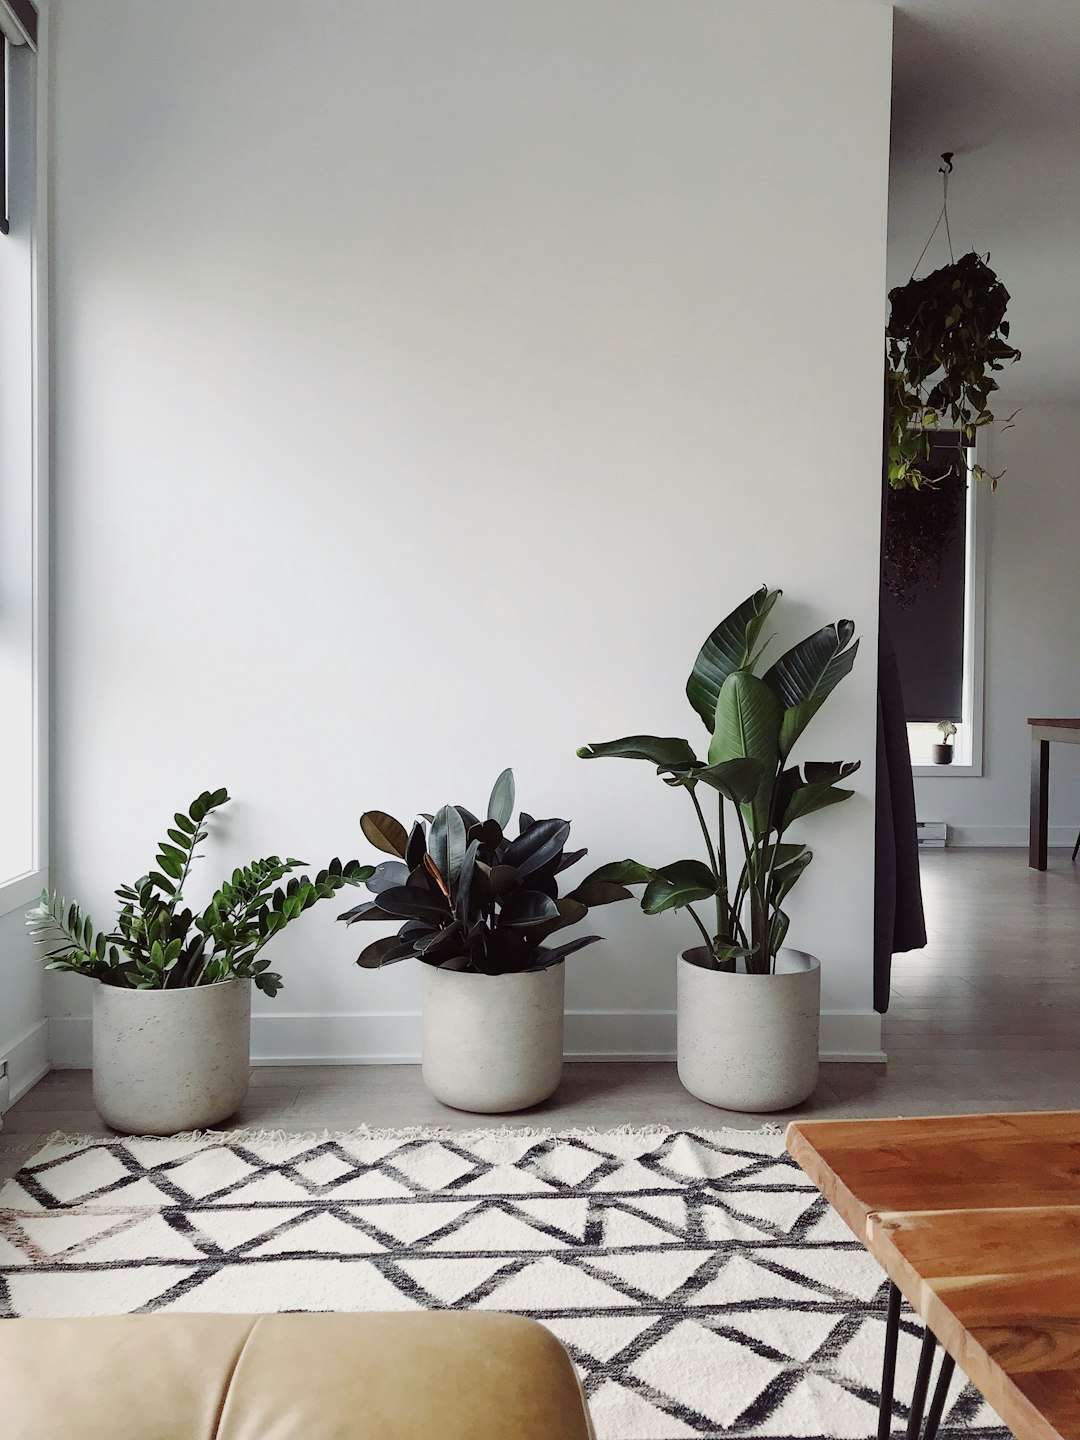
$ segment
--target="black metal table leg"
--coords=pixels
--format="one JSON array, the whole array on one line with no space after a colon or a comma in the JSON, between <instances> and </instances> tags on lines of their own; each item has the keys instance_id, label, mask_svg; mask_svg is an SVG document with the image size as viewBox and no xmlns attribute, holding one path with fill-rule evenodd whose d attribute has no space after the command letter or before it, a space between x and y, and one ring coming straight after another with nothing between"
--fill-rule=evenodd
<instances>
[{"instance_id":1,"label":"black metal table leg","mask_svg":"<svg viewBox=\"0 0 1080 1440\"><path fill-rule=\"evenodd\" d=\"M937 1343L936 1336L927 1328L924 1332L914 1390L912 1398L906 1435L908 1440L919 1440L929 1384Z\"/></svg>"},{"instance_id":2,"label":"black metal table leg","mask_svg":"<svg viewBox=\"0 0 1080 1440\"><path fill-rule=\"evenodd\" d=\"M896 1285L890 1281L887 1310L885 1348L878 1423L877 1440L889 1440L892 1427L892 1412L901 1305L902 1300L901 1293Z\"/></svg>"},{"instance_id":3,"label":"black metal table leg","mask_svg":"<svg viewBox=\"0 0 1080 1440\"><path fill-rule=\"evenodd\" d=\"M938 1341L927 1326L924 1331L906 1433L906 1440L935 1440L944 1410L955 1367L954 1359L944 1351L928 1413L926 1404ZM892 1414L902 1298L898 1287L890 1281L886 1319L886 1333L877 1440L891 1440Z\"/></svg>"},{"instance_id":4,"label":"black metal table leg","mask_svg":"<svg viewBox=\"0 0 1080 1440\"><path fill-rule=\"evenodd\" d=\"M951 1355L944 1352L936 1386L927 1418L922 1440L935 1440L945 1405L949 1388L953 1375L955 1363Z\"/></svg>"}]
</instances>

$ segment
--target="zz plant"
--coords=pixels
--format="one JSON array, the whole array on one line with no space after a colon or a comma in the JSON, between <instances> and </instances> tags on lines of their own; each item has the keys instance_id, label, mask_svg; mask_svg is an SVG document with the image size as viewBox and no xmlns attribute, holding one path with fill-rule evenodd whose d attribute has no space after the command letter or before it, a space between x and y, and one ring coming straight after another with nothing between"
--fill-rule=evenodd
<instances>
[{"instance_id":1,"label":"zz plant","mask_svg":"<svg viewBox=\"0 0 1080 1440\"><path fill-rule=\"evenodd\" d=\"M684 859L657 868L629 859L601 867L586 884L645 885L640 905L647 915L685 907L701 934L703 945L691 958L706 968L731 971L742 965L749 974L771 974L790 925L782 904L813 857L806 845L785 839L790 828L812 813L847 799L854 792L839 785L858 768L859 762L789 762L794 746L836 685L851 671L858 645L850 619L825 626L781 656L761 676L756 672L766 645L759 645L762 629L781 592L762 587L722 621L703 644L686 686L687 697L711 736L705 761L685 738L636 735L583 747L576 752L583 758L619 757L650 761L668 786L684 790L693 805L704 841L706 860ZM714 791L718 808L711 826L701 801ZM693 906L708 902L715 913L709 928ZM733 806L737 840L731 845L725 804Z\"/></svg>"},{"instance_id":2,"label":"zz plant","mask_svg":"<svg viewBox=\"0 0 1080 1440\"><path fill-rule=\"evenodd\" d=\"M235 978L248 978L268 996L276 995L283 982L260 954L265 945L305 911L347 885L360 884L373 873L373 867L334 859L313 878L303 875L283 880L306 862L269 856L232 871L199 915L183 903L183 893L199 845L209 836L204 822L230 798L224 788L199 794L186 813L178 812L156 854L156 868L132 884L124 884L115 893L122 903L115 931L100 933L79 906L45 890L26 920L35 942L47 947L47 968L75 972L114 986L158 990L204 986Z\"/></svg>"},{"instance_id":3,"label":"zz plant","mask_svg":"<svg viewBox=\"0 0 1080 1440\"><path fill-rule=\"evenodd\" d=\"M632 892L610 879L590 877L561 897L557 877L585 857L587 850L565 851L571 824L563 819L537 819L522 811L515 839L504 834L514 812L515 786L512 770L506 769L494 784L484 821L462 806L448 805L415 821L410 831L384 811L366 811L360 822L365 836L379 850L394 857L371 870L364 882L374 897L339 916L348 925L364 922L397 923L397 934L375 940L361 951L356 964L373 969L414 957L432 966L492 975L542 970L601 938L590 934L553 946L544 944L552 935L584 919L591 907L628 898Z\"/></svg>"}]
</instances>

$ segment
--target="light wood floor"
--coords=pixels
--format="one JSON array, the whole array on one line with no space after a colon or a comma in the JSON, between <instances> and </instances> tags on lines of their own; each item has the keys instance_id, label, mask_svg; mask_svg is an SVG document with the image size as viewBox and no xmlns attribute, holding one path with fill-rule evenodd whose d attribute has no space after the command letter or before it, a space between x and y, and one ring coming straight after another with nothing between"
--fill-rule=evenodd
<instances>
[{"instance_id":1,"label":"light wood floor","mask_svg":"<svg viewBox=\"0 0 1080 1440\"><path fill-rule=\"evenodd\" d=\"M895 957L892 1005L884 1026L888 1066L824 1064L817 1092L797 1113L819 1117L943 1113L1080 1107L1080 866L1071 866L1067 851L1052 851L1049 870L1041 874L1027 869L1026 852L997 850L924 853L923 872L930 942L925 950ZM256 1067L248 1100L233 1124L301 1131L426 1124L471 1127L486 1121L447 1109L426 1095L418 1066ZM712 1109L681 1090L673 1063L568 1063L563 1084L551 1101L516 1122L568 1126L668 1123L676 1127L759 1126L761 1118ZM50 1131L108 1134L92 1107L89 1071L61 1071L50 1074L4 1116L0 1142L0 1175L11 1174Z\"/></svg>"}]
</instances>

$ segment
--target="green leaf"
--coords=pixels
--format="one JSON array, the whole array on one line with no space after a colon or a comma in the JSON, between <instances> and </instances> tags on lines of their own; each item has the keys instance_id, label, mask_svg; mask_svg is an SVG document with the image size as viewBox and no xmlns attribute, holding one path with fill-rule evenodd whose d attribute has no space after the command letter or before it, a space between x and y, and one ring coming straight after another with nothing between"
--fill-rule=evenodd
<instances>
[{"instance_id":1,"label":"green leaf","mask_svg":"<svg viewBox=\"0 0 1080 1440\"><path fill-rule=\"evenodd\" d=\"M778 857L772 871L769 898L770 905L779 906L813 859L813 853L805 846L791 847L779 846L778 851L794 849L797 853Z\"/></svg>"},{"instance_id":2,"label":"green leaf","mask_svg":"<svg viewBox=\"0 0 1080 1440\"><path fill-rule=\"evenodd\" d=\"M702 646L686 686L687 697L709 731L713 730L717 703L723 684L729 676L749 664L765 621L782 592L763 586L749 597L716 627Z\"/></svg>"},{"instance_id":3,"label":"green leaf","mask_svg":"<svg viewBox=\"0 0 1080 1440\"><path fill-rule=\"evenodd\" d=\"M623 885L608 881L585 880L565 898L577 901L588 908L620 901L631 897L631 891Z\"/></svg>"},{"instance_id":4,"label":"green leaf","mask_svg":"<svg viewBox=\"0 0 1080 1440\"><path fill-rule=\"evenodd\" d=\"M408 842L408 835L403 825L385 812L375 810L367 812L361 817L360 824L364 835L374 847L386 853L405 859Z\"/></svg>"},{"instance_id":5,"label":"green leaf","mask_svg":"<svg viewBox=\"0 0 1080 1440\"><path fill-rule=\"evenodd\" d=\"M838 788L837 782L846 778L860 768L860 762L807 762L801 774L797 767L788 769L783 772L778 783L775 809L779 819L781 831L807 815L850 798L855 793L849 789Z\"/></svg>"},{"instance_id":6,"label":"green leaf","mask_svg":"<svg viewBox=\"0 0 1080 1440\"><path fill-rule=\"evenodd\" d=\"M716 879L709 867L697 860L683 860L661 867L647 886L641 901L641 909L648 914L656 914L669 909L681 908L695 901L710 898L718 892Z\"/></svg>"},{"instance_id":7,"label":"green leaf","mask_svg":"<svg viewBox=\"0 0 1080 1440\"><path fill-rule=\"evenodd\" d=\"M488 802L487 817L504 830L512 817L515 798L515 783L512 769L507 768L498 777L493 788Z\"/></svg>"},{"instance_id":8,"label":"green leaf","mask_svg":"<svg viewBox=\"0 0 1080 1440\"><path fill-rule=\"evenodd\" d=\"M780 745L782 757L786 758L797 740L835 687L851 670L858 650L858 639L853 642L854 624L849 620L841 620L819 630L786 652L765 674L763 679L776 693L785 711L782 723Z\"/></svg>"},{"instance_id":9,"label":"green leaf","mask_svg":"<svg viewBox=\"0 0 1080 1440\"><path fill-rule=\"evenodd\" d=\"M538 891L518 890L508 895L502 903L499 918L501 925L517 928L524 928L561 918L556 904L552 899Z\"/></svg>"},{"instance_id":10,"label":"green leaf","mask_svg":"<svg viewBox=\"0 0 1080 1440\"><path fill-rule=\"evenodd\" d=\"M522 878L558 860L569 836L570 823L554 817L549 819L533 820L507 848L502 858L502 863L515 868Z\"/></svg>"},{"instance_id":11,"label":"green leaf","mask_svg":"<svg viewBox=\"0 0 1080 1440\"><path fill-rule=\"evenodd\" d=\"M438 810L432 823L428 840L428 854L453 893L456 887L468 847L466 825L456 807L447 805Z\"/></svg>"},{"instance_id":12,"label":"green leaf","mask_svg":"<svg viewBox=\"0 0 1080 1440\"><path fill-rule=\"evenodd\" d=\"M600 867L584 879L582 886L594 883L610 883L621 885L647 884L657 876L657 870L629 858L624 860L612 862Z\"/></svg>"},{"instance_id":13,"label":"green leaf","mask_svg":"<svg viewBox=\"0 0 1080 1440\"><path fill-rule=\"evenodd\" d=\"M588 759L606 757L640 759L655 764L659 770L669 770L700 764L688 742L684 739L676 737L659 737L647 735L635 735L608 742L594 743L577 749L578 757Z\"/></svg>"},{"instance_id":14,"label":"green leaf","mask_svg":"<svg viewBox=\"0 0 1080 1440\"><path fill-rule=\"evenodd\" d=\"M752 801L762 782L764 771L760 761L747 757L738 757L712 765L699 767L687 772L685 776L677 776L665 782L672 785L702 782L715 789L732 803L740 804Z\"/></svg>"},{"instance_id":15,"label":"green leaf","mask_svg":"<svg viewBox=\"0 0 1080 1440\"><path fill-rule=\"evenodd\" d=\"M753 820L755 831L760 834L767 824L770 799L779 759L779 740L783 711L775 692L761 679L748 671L738 671L728 677L721 690L716 710L715 729L709 749L709 762L713 764L744 757L757 761L761 765L762 778L753 802Z\"/></svg>"},{"instance_id":16,"label":"green leaf","mask_svg":"<svg viewBox=\"0 0 1080 1440\"><path fill-rule=\"evenodd\" d=\"M193 837L197 832L198 826L194 823L184 814L177 812L174 816L175 826L187 837Z\"/></svg>"},{"instance_id":17,"label":"green leaf","mask_svg":"<svg viewBox=\"0 0 1080 1440\"><path fill-rule=\"evenodd\" d=\"M415 953L413 945L399 941L398 937L392 936L376 940L362 951L357 959L356 964L362 968L378 968L387 963L392 963L396 960L407 958Z\"/></svg>"}]
</instances>

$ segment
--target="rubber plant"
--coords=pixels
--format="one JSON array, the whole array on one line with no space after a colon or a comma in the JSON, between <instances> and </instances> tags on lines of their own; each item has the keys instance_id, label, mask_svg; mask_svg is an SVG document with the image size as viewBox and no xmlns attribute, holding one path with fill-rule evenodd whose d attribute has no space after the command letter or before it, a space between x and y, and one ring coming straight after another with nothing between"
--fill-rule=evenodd
<instances>
[{"instance_id":1,"label":"rubber plant","mask_svg":"<svg viewBox=\"0 0 1080 1440\"><path fill-rule=\"evenodd\" d=\"M687 697L710 735L704 760L686 738L637 735L585 746L576 752L584 759L615 757L649 761L668 786L685 791L693 806L704 842L705 859L682 859L656 868L629 858L592 873L587 884L644 885L640 906L646 914L686 908L704 942L691 957L706 968L771 974L790 925L782 904L813 858L807 845L786 839L790 828L814 812L848 799L853 792L839 784L858 769L859 762L789 762L795 745L836 685L850 672L859 646L850 619L828 624L780 656L762 675L757 673L763 654L762 629L781 593L764 586L719 623L702 646L686 686ZM701 903L713 907L709 926L694 907ZM714 793L717 808L710 822L704 807ZM728 804L733 808L734 827L728 827Z\"/></svg>"},{"instance_id":2,"label":"rubber plant","mask_svg":"<svg viewBox=\"0 0 1080 1440\"><path fill-rule=\"evenodd\" d=\"M156 853L156 869L114 892L122 903L114 932L99 932L81 907L45 890L26 920L34 940L45 947L47 968L75 972L114 986L156 990L204 986L236 978L249 979L269 997L279 992L283 981L260 953L269 941L318 901L332 896L344 886L359 884L371 875L374 867L334 859L313 877L289 875L307 862L270 856L233 870L199 914L184 904L183 894L199 846L208 836L207 819L230 799L225 789L201 792L185 813L178 811Z\"/></svg>"},{"instance_id":3,"label":"rubber plant","mask_svg":"<svg viewBox=\"0 0 1080 1440\"><path fill-rule=\"evenodd\" d=\"M374 897L339 916L348 925L364 922L397 923L397 934L375 940L361 951L356 964L373 969L414 957L432 966L494 975L544 969L602 938L596 935L579 936L556 946L543 943L556 933L585 919L591 907L629 898L631 892L618 882L592 877L560 897L558 876L584 858L588 850L565 851L571 823L557 818L537 819L522 811L516 837L510 839L505 832L514 811L515 785L512 770L506 769L494 784L484 821L463 806L449 805L414 822L410 830L384 811L368 811L361 818L362 831L375 848L393 858L378 865L364 880Z\"/></svg>"}]
</instances>

